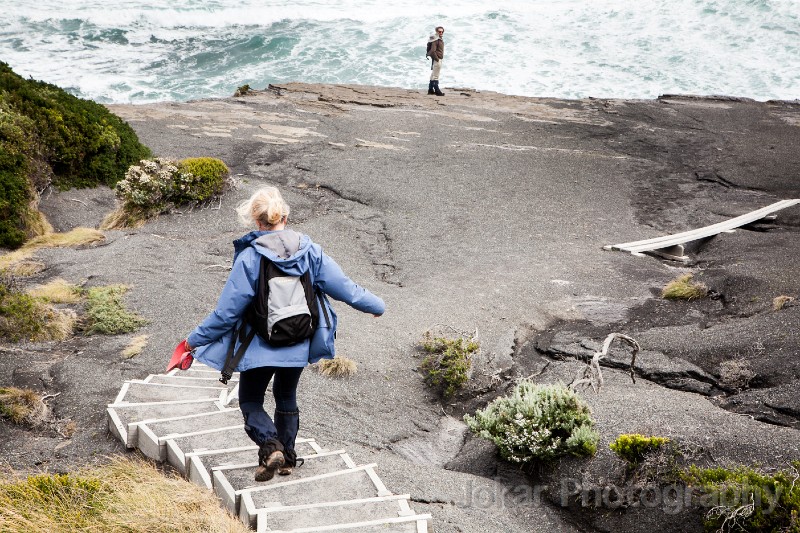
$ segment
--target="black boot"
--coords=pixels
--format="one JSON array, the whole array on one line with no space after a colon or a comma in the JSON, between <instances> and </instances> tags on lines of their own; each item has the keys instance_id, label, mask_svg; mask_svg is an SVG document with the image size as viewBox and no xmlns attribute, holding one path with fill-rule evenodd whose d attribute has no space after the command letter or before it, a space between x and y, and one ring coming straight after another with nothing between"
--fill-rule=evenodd
<instances>
[{"instance_id":1,"label":"black boot","mask_svg":"<svg viewBox=\"0 0 800 533\"><path fill-rule=\"evenodd\" d=\"M437 96L444 96L445 92L444 94L439 88L439 84L438 80L433 81L434 94Z\"/></svg>"},{"instance_id":2,"label":"black boot","mask_svg":"<svg viewBox=\"0 0 800 533\"><path fill-rule=\"evenodd\" d=\"M426 94L431 95L435 94L434 85L435 81L431 80L429 82L428 93Z\"/></svg>"},{"instance_id":3,"label":"black boot","mask_svg":"<svg viewBox=\"0 0 800 533\"><path fill-rule=\"evenodd\" d=\"M299 410L291 412L280 411L276 410L274 416L274 420L279 439L284 447L284 465L278 469L278 475L291 475L293 467L303 465L303 458L298 459L295 450L295 443L299 427Z\"/></svg>"},{"instance_id":4,"label":"black boot","mask_svg":"<svg viewBox=\"0 0 800 533\"><path fill-rule=\"evenodd\" d=\"M259 460L259 464L255 472L255 481L260 482L267 481L273 478L277 470L284 465L285 461L284 456L284 448L281 442L276 439L269 439L261 445L258 454Z\"/></svg>"}]
</instances>

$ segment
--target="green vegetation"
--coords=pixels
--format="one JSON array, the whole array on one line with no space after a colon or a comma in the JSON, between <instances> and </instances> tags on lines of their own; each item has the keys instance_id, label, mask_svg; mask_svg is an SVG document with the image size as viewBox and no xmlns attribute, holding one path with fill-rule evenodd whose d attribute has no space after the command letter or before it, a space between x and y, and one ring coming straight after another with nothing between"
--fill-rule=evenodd
<instances>
[{"instance_id":1,"label":"green vegetation","mask_svg":"<svg viewBox=\"0 0 800 533\"><path fill-rule=\"evenodd\" d=\"M67 474L37 474L25 478L4 476L0 483L0 532L19 533L34 531L63 532L122 532L145 531L156 532L177 531L189 533L212 531L224 531L228 533L246 533L247 528L223 509L211 492L179 478L175 474L164 475L152 465L140 460L114 459L107 464Z\"/></svg>"},{"instance_id":2,"label":"green vegetation","mask_svg":"<svg viewBox=\"0 0 800 533\"><path fill-rule=\"evenodd\" d=\"M128 169L124 179L117 183L115 191L121 205L102 222L101 228L108 229L141 226L147 220L176 206L190 204L199 204L220 196L229 185L229 169L221 160L207 157L187 159L177 162L166 159L143 160Z\"/></svg>"},{"instance_id":3,"label":"green vegetation","mask_svg":"<svg viewBox=\"0 0 800 533\"><path fill-rule=\"evenodd\" d=\"M235 93L234 94L235 97L243 96L249 94L252 90L248 83L244 85L239 87L238 87Z\"/></svg>"},{"instance_id":4,"label":"green vegetation","mask_svg":"<svg viewBox=\"0 0 800 533\"><path fill-rule=\"evenodd\" d=\"M479 348L479 343L473 339L467 339L463 337L455 338L448 338L441 336L434 337L430 332L426 332L421 343L422 347L428 354L421 364L420 369L423 374L425 381L429 386L440 389L446 399L450 397L466 384L469 378L469 371L471 367L471 357Z\"/></svg>"},{"instance_id":5,"label":"green vegetation","mask_svg":"<svg viewBox=\"0 0 800 533\"><path fill-rule=\"evenodd\" d=\"M354 375L357 371L357 365L355 361L343 356L335 356L334 359L323 359L314 365L314 368L321 374L325 376L338 377L348 377Z\"/></svg>"},{"instance_id":6,"label":"green vegetation","mask_svg":"<svg viewBox=\"0 0 800 533\"><path fill-rule=\"evenodd\" d=\"M3 277L0 280L0 339L6 339L15 342L25 339L33 341L52 340L62 340L66 338L72 333L75 321L75 313L69 310L57 310L46 304L43 300L30 295L16 289L11 278Z\"/></svg>"},{"instance_id":7,"label":"green vegetation","mask_svg":"<svg viewBox=\"0 0 800 533\"><path fill-rule=\"evenodd\" d=\"M28 238L42 233L45 223L36 209L38 193L52 183L61 188L96 186L103 183L112 186L121 179L129 166L139 160L150 156L150 151L140 143L129 125L99 104L73 96L53 85L23 78L14 73L7 64L0 62L0 247L17 248Z\"/></svg>"},{"instance_id":8,"label":"green vegetation","mask_svg":"<svg viewBox=\"0 0 800 533\"><path fill-rule=\"evenodd\" d=\"M705 517L705 531L754 531L800 533L800 469L800 461L793 461L788 469L769 474L742 466L731 468L716 467L712 468L701 468L693 465L682 475L686 483L701 490L712 507Z\"/></svg>"},{"instance_id":9,"label":"green vegetation","mask_svg":"<svg viewBox=\"0 0 800 533\"><path fill-rule=\"evenodd\" d=\"M708 295L708 289L704 284L696 282L692 282L693 274L685 274L668 283L662 290L661 298L676 300L690 300L702 298Z\"/></svg>"},{"instance_id":10,"label":"green vegetation","mask_svg":"<svg viewBox=\"0 0 800 533\"><path fill-rule=\"evenodd\" d=\"M133 332L147 322L138 315L127 310L122 300L123 295L130 289L122 284L89 288L86 292L86 315L83 320L83 330L89 335L97 333L110 335Z\"/></svg>"},{"instance_id":11,"label":"green vegetation","mask_svg":"<svg viewBox=\"0 0 800 533\"><path fill-rule=\"evenodd\" d=\"M658 450L664 445L671 441L668 438L651 436L650 438L639 434L621 434L617 439L610 444L610 449L616 453L619 457L633 465L637 465L645 459L647 455Z\"/></svg>"},{"instance_id":12,"label":"green vegetation","mask_svg":"<svg viewBox=\"0 0 800 533\"><path fill-rule=\"evenodd\" d=\"M465 415L464 419L473 432L495 443L504 459L517 463L528 463L536 460L545 461L564 455L593 456L596 452L599 435L594 429L589 407L576 393L562 384L554 385L541 385L523 379L509 396L497 398L484 409L476 412L474 416Z\"/></svg>"},{"instance_id":13,"label":"green vegetation","mask_svg":"<svg viewBox=\"0 0 800 533\"><path fill-rule=\"evenodd\" d=\"M21 425L36 426L46 419L49 411L39 394L32 390L13 387L0 387L0 416L8 419L15 424Z\"/></svg>"}]
</instances>

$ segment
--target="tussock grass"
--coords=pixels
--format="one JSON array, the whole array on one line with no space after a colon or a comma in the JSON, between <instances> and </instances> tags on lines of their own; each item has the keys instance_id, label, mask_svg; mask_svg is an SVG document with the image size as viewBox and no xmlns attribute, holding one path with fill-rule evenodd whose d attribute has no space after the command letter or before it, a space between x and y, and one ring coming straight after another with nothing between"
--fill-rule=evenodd
<instances>
[{"instance_id":1,"label":"tussock grass","mask_svg":"<svg viewBox=\"0 0 800 533\"><path fill-rule=\"evenodd\" d=\"M81 290L78 286L72 285L60 278L57 278L44 285L37 286L27 292L32 296L51 303L78 303L81 298Z\"/></svg>"},{"instance_id":2,"label":"tussock grass","mask_svg":"<svg viewBox=\"0 0 800 533\"><path fill-rule=\"evenodd\" d=\"M708 293L708 288L702 283L692 281L693 274L685 274L669 282L662 290L661 296L665 299L678 300L692 300L705 297Z\"/></svg>"},{"instance_id":3,"label":"tussock grass","mask_svg":"<svg viewBox=\"0 0 800 533\"><path fill-rule=\"evenodd\" d=\"M32 390L13 387L2 387L0 390L0 416L8 419L15 424L20 425L27 425L33 427L38 426L48 418L49 414L49 410L39 394ZM6 530L0 528L1 532Z\"/></svg>"},{"instance_id":4,"label":"tussock grass","mask_svg":"<svg viewBox=\"0 0 800 533\"><path fill-rule=\"evenodd\" d=\"M142 335L134 338L128 345L121 353L121 356L125 359L130 359L141 354L144 348L147 344L149 337L148 335Z\"/></svg>"},{"instance_id":5,"label":"tussock grass","mask_svg":"<svg viewBox=\"0 0 800 533\"><path fill-rule=\"evenodd\" d=\"M150 464L138 459L117 458L99 467L85 469L73 474L44 474L0 480L0 532L15 533L36 531L61 532L130 532L134 531L199 533L208 531L234 533L250 532L244 525L222 508L213 493L173 475L165 475Z\"/></svg>"},{"instance_id":6,"label":"tussock grass","mask_svg":"<svg viewBox=\"0 0 800 533\"><path fill-rule=\"evenodd\" d=\"M6 281L0 279L0 337L16 342L22 339L27 339L33 341L56 340L62 340L71 335L76 322L75 312L69 309L59 310L55 309L43 301L28 294L19 291Z\"/></svg>"},{"instance_id":7,"label":"tussock grass","mask_svg":"<svg viewBox=\"0 0 800 533\"><path fill-rule=\"evenodd\" d=\"M148 218L148 214L143 211L128 207L119 207L105 216L99 226L100 230L127 229L136 229L144 226Z\"/></svg>"},{"instance_id":8,"label":"tussock grass","mask_svg":"<svg viewBox=\"0 0 800 533\"><path fill-rule=\"evenodd\" d=\"M28 241L19 249L10 253L0 256L0 271L19 276L31 275L42 269L38 269L39 263L31 262L28 266L24 266L38 249L54 247L66 247L86 245L104 240L105 236L101 231L90 228L79 227L65 233L48 233L35 237ZM33 265L35 270L30 270Z\"/></svg>"},{"instance_id":9,"label":"tussock grass","mask_svg":"<svg viewBox=\"0 0 800 533\"><path fill-rule=\"evenodd\" d=\"M86 292L87 301L86 314L82 326L86 334L93 334L97 333L110 335L133 332L147 322L140 316L127 310L122 300L123 296L130 288L123 285L110 285L90 288Z\"/></svg>"},{"instance_id":10,"label":"tussock grass","mask_svg":"<svg viewBox=\"0 0 800 533\"><path fill-rule=\"evenodd\" d=\"M334 359L321 359L315 366L316 370L321 374L325 376L336 377L348 377L357 373L357 363L349 358L341 356L335 356Z\"/></svg>"},{"instance_id":11,"label":"tussock grass","mask_svg":"<svg viewBox=\"0 0 800 533\"><path fill-rule=\"evenodd\" d=\"M793 296L781 295L773 299L773 309L776 311L783 309L786 305L796 300Z\"/></svg>"},{"instance_id":12,"label":"tussock grass","mask_svg":"<svg viewBox=\"0 0 800 533\"><path fill-rule=\"evenodd\" d=\"M22 249L54 247L66 247L86 245L105 240L105 235L101 231L91 228L79 227L65 233L49 233L33 238L24 245Z\"/></svg>"}]
</instances>

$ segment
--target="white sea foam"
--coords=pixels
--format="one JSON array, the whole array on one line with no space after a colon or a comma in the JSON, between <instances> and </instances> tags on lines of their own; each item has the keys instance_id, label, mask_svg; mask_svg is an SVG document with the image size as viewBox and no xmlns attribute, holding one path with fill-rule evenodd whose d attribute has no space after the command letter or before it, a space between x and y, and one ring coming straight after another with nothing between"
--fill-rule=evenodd
<instances>
[{"instance_id":1,"label":"white sea foam","mask_svg":"<svg viewBox=\"0 0 800 533\"><path fill-rule=\"evenodd\" d=\"M290 80L336 83L357 83L416 88L426 87L428 64L422 48L434 25L445 25L446 54L441 84L535 96L650 98L666 93L725 94L760 99L794 99L800 97L800 17L795 0L581 0L508 0L494 9L479 0L438 0L435 5L417 0L401 0L388 4L377 0L296 0L290 3L273 0L150 0L144 5L118 0L82 0L75 8L62 0L0 0L0 58L21 74L64 86L79 95L107 102L138 102L185 99L228 95L245 82L255 87Z\"/></svg>"}]
</instances>

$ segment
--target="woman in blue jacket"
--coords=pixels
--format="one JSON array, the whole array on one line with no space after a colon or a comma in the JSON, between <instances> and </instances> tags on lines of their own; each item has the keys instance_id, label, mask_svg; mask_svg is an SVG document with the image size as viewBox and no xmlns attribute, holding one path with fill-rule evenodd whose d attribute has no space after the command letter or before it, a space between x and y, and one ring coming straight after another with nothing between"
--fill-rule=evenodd
<instances>
[{"instance_id":1,"label":"woman in blue jacket","mask_svg":"<svg viewBox=\"0 0 800 533\"><path fill-rule=\"evenodd\" d=\"M314 288L361 311L379 316L386 310L383 300L350 280L336 263L305 235L287 228L289 209L276 187L266 187L257 191L237 208L240 220L246 224L255 223L258 228L234 242L234 257L232 269L215 309L188 337L186 342L197 360L219 370L223 369L231 343L238 349L240 336L235 334L238 325L250 331L244 317L257 291L261 256L265 257L287 276L300 276L308 271ZM295 441L299 427L299 411L296 398L296 389L304 366L324 358L332 359L334 355L333 341L336 325L336 315L325 297L318 299L320 315L319 325L312 338L290 346L275 347L256 334L235 369L240 372L239 399L246 433L259 447L259 464L255 474L256 481L268 481L277 472L286 476L296 464ZM274 377L273 394L276 406L273 419L266 412L263 405L268 384Z\"/></svg>"}]
</instances>

